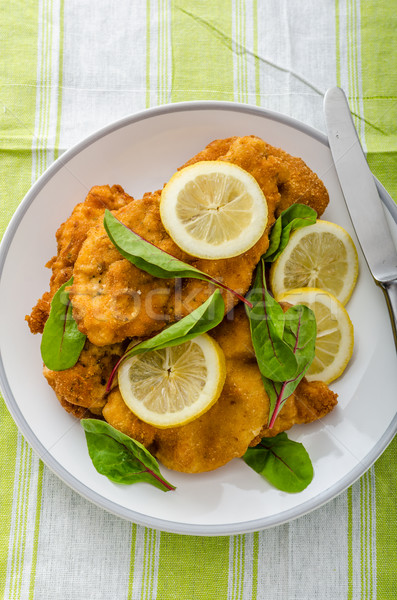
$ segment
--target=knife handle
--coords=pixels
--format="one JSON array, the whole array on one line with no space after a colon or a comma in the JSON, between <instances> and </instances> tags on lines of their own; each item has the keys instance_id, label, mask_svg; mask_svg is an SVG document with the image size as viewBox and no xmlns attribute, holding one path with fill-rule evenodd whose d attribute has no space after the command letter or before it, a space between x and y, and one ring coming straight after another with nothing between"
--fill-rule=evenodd
<instances>
[{"instance_id":1,"label":"knife handle","mask_svg":"<svg viewBox=\"0 0 397 600\"><path fill-rule=\"evenodd\" d=\"M397 280L381 284L384 291L389 310L392 323L393 331L396 347L397 349Z\"/></svg>"}]
</instances>

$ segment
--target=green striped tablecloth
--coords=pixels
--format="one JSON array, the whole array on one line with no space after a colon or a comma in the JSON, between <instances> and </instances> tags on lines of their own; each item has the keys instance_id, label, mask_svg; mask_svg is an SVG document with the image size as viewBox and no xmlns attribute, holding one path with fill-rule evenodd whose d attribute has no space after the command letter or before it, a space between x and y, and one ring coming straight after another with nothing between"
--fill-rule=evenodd
<instances>
[{"instance_id":1,"label":"green striped tablecloth","mask_svg":"<svg viewBox=\"0 0 397 600\"><path fill-rule=\"evenodd\" d=\"M88 134L111 121L144 108L177 101L211 99L248 103L285 113L323 131L322 96L326 89L338 83L345 89L356 117L356 123L373 171L392 195L397 199L397 2L393 0L98 0L16 0L0 3L0 229L3 233L15 209L34 181L63 151ZM5 407L1 402L0 453L1 505L0 524L0 587L3 599L75 600L134 599L264 599L287 600L396 599L397 540L396 441L392 443L373 467L347 491L317 511L288 524L253 534L210 538L173 535L131 524L102 511L70 490L42 464L17 430Z\"/></svg>"}]
</instances>

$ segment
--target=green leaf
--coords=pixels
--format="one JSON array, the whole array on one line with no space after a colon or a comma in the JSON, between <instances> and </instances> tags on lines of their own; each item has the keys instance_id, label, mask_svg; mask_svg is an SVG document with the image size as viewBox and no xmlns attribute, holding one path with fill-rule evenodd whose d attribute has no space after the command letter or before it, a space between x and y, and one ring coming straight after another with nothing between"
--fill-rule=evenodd
<instances>
[{"instance_id":1,"label":"green leaf","mask_svg":"<svg viewBox=\"0 0 397 600\"><path fill-rule=\"evenodd\" d=\"M146 240L130 229L121 222L106 208L104 219L104 227L111 241L121 255L138 268L150 274L155 277L168 279L173 278L191 278L205 281L234 294L239 300L249 304L245 298L229 287L189 264L183 262Z\"/></svg>"},{"instance_id":2,"label":"green leaf","mask_svg":"<svg viewBox=\"0 0 397 600\"><path fill-rule=\"evenodd\" d=\"M263 438L257 446L247 450L243 457L244 461L254 470L266 479L278 489L285 492L296 493L302 491L309 485L313 478L313 467L309 455L302 444L289 439L286 433L281 433L272 438Z\"/></svg>"},{"instance_id":3,"label":"green leaf","mask_svg":"<svg viewBox=\"0 0 397 600\"><path fill-rule=\"evenodd\" d=\"M192 266L179 260L146 240L130 229L121 222L107 209L104 218L104 227L110 239L122 256L139 268L158 278L181 278L186 277L199 279L209 281L209 276Z\"/></svg>"},{"instance_id":4,"label":"green leaf","mask_svg":"<svg viewBox=\"0 0 397 600\"><path fill-rule=\"evenodd\" d=\"M174 486L164 479L159 469L158 463L142 444L117 430L104 421L93 419L81 419L81 423L85 431L87 445L90 457L97 471L112 481L122 484L132 484L138 482L148 482L163 491L175 490Z\"/></svg>"},{"instance_id":5,"label":"green leaf","mask_svg":"<svg viewBox=\"0 0 397 600\"><path fill-rule=\"evenodd\" d=\"M262 258L267 262L274 262L281 254L287 245L291 234L295 230L315 223L317 218L317 214L315 210L306 205L297 203L292 205L284 211L280 215L273 226L270 237L269 248Z\"/></svg>"},{"instance_id":6,"label":"green leaf","mask_svg":"<svg viewBox=\"0 0 397 600\"><path fill-rule=\"evenodd\" d=\"M43 361L47 368L54 371L58 371L67 369L75 365L85 344L86 336L80 332L74 319L72 313L72 308L68 293L65 288L72 285L73 279L72 278L61 286L52 299L50 313L48 318L45 324L41 342L41 354Z\"/></svg>"},{"instance_id":7,"label":"green leaf","mask_svg":"<svg viewBox=\"0 0 397 600\"><path fill-rule=\"evenodd\" d=\"M246 308L250 324L252 342L263 383L269 399L269 428L273 427L274 422L285 402L294 391L309 367L315 355L316 323L314 314L308 307L301 305L292 306L285 313L281 305L267 292L264 259L258 264L253 287L248 296L253 305L252 309Z\"/></svg>"},{"instance_id":8,"label":"green leaf","mask_svg":"<svg viewBox=\"0 0 397 600\"><path fill-rule=\"evenodd\" d=\"M284 341L283 336L285 324L285 316L282 308L269 293L266 288L264 264L262 259L258 265L253 288L248 297L253 305L252 309L246 308L250 324L252 342L260 371L263 376L274 381L283 381L294 377L298 367L296 359L292 348Z\"/></svg>"},{"instance_id":9,"label":"green leaf","mask_svg":"<svg viewBox=\"0 0 397 600\"><path fill-rule=\"evenodd\" d=\"M277 382L268 383L264 381L265 389L270 391L269 397L270 401L269 420L269 429L273 426L275 420L285 402L294 391L304 376L313 360L315 355L315 347L317 328L315 316L312 310L306 306L302 305L296 305L289 308L285 314L285 322L284 339L293 350L297 363L297 371L293 378L285 380L282 385ZM277 397L274 402L274 392L277 391Z\"/></svg>"}]
</instances>

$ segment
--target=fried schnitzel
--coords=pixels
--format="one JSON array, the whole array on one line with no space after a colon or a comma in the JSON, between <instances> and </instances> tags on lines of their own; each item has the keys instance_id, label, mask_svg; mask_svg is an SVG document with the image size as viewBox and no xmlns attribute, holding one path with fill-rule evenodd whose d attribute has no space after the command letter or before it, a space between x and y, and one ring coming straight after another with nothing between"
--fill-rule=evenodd
<instances>
[{"instance_id":1,"label":"fried schnitzel","mask_svg":"<svg viewBox=\"0 0 397 600\"><path fill-rule=\"evenodd\" d=\"M101 222L90 230L77 258L73 272L74 280L70 296L73 307L73 315L81 332L85 333L93 344L100 346L121 342L126 338L148 336L160 330L167 324L183 317L205 301L213 291L213 286L195 279L173 280L157 279L137 268L120 255L109 239ZM259 241L245 253L232 258L220 260L207 260L195 258L183 252L172 240L163 227L159 214L160 191L145 195L141 200L136 200L116 212L115 216L128 227L153 244L183 261L191 264L244 296L251 284L253 270L269 244L269 232L279 211L296 202L310 204L320 216L328 203L328 194L321 181L302 161L270 146L257 137L249 136L215 141L186 164L191 164L199 160L220 160L235 163L253 175L258 182L267 200L269 217L266 229ZM222 291L227 312L236 304L236 296L226 291Z\"/></svg>"},{"instance_id":2,"label":"fried schnitzel","mask_svg":"<svg viewBox=\"0 0 397 600\"><path fill-rule=\"evenodd\" d=\"M112 391L103 410L103 416L112 426L142 443L168 468L182 472L197 473L215 469L244 454L248 447L257 445L262 437L275 435L290 428L294 425L312 422L323 417L333 409L337 402L337 396L322 382L307 382L304 378L278 415L272 430L267 429L269 413L269 401L262 382L252 345L249 324L243 307L240 303L234 310L231 318L225 318L221 324L209 333L220 345L225 355L227 373L224 388L218 400L206 413L186 425L165 429L159 429L141 421L127 408L117 387Z\"/></svg>"},{"instance_id":3,"label":"fried schnitzel","mask_svg":"<svg viewBox=\"0 0 397 600\"><path fill-rule=\"evenodd\" d=\"M110 210L117 210L133 200L119 185L110 186L95 186L89 192L84 202L78 204L74 209L71 215L59 228L56 233L57 247L57 254L45 265L53 270L50 282L50 291L44 293L32 310L31 314L25 317L32 333L42 333L44 326L49 314L52 297L61 286L70 279L76 259L89 230L103 215L106 208Z\"/></svg>"},{"instance_id":4,"label":"fried schnitzel","mask_svg":"<svg viewBox=\"0 0 397 600\"><path fill-rule=\"evenodd\" d=\"M96 347L87 340L78 360L73 367L60 371L53 371L44 366L43 373L49 384L53 389L63 407L78 418L87 417L91 415L101 415L102 409L106 402L106 387L108 379L116 362L122 355L125 349L125 345L119 344L103 347Z\"/></svg>"}]
</instances>

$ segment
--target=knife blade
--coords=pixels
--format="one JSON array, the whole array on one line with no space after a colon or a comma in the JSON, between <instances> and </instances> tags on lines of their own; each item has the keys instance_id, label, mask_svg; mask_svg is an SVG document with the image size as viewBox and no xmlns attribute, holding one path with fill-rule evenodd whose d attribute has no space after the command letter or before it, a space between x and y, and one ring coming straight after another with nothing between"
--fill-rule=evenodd
<instances>
[{"instance_id":1,"label":"knife blade","mask_svg":"<svg viewBox=\"0 0 397 600\"><path fill-rule=\"evenodd\" d=\"M347 99L342 89L337 86L327 91L324 98L324 111L329 143L335 167L351 220L368 266L375 280L384 290L392 321L395 340L397 347L397 254L373 176L365 157L352 117Z\"/></svg>"}]
</instances>

